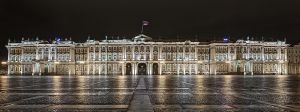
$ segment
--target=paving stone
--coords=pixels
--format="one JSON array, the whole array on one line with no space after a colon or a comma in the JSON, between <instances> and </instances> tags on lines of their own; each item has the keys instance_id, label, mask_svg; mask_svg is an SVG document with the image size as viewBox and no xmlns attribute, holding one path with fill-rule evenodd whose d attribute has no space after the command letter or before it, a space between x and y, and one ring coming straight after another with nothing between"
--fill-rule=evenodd
<instances>
[{"instance_id":1,"label":"paving stone","mask_svg":"<svg viewBox=\"0 0 300 112\"><path fill-rule=\"evenodd\" d=\"M58 95L54 96L48 96L36 99L21 101L16 104L20 105L24 105L43 104L55 104L57 105L62 104L85 105L93 105L108 104L106 105L115 104L129 104L130 102L130 95L72 95L66 96L68 95L63 96L61 95Z\"/></svg>"},{"instance_id":2,"label":"paving stone","mask_svg":"<svg viewBox=\"0 0 300 112\"><path fill-rule=\"evenodd\" d=\"M177 75L173 76L169 75L155 76L106 76L100 75L98 76L0 76L0 111L4 111L13 112L17 111L26 112L36 111L45 112L49 111L64 112L76 112L121 111L155 111L159 112L171 111L169 112L190 111L204 112L211 111L244 111L248 112L261 111L300 111L300 76L292 75L269 76L263 75L246 76L232 75Z\"/></svg>"},{"instance_id":3,"label":"paving stone","mask_svg":"<svg viewBox=\"0 0 300 112\"><path fill-rule=\"evenodd\" d=\"M27 95L15 95L5 94L1 94L0 101L0 105L6 103L17 101L28 98L34 97L35 96Z\"/></svg>"}]
</instances>

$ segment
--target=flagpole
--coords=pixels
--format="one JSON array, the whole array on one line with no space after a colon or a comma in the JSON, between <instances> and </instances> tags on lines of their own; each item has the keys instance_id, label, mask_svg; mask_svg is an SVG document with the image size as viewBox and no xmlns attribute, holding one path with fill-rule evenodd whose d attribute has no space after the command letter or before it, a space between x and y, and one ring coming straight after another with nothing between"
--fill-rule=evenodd
<instances>
[{"instance_id":1,"label":"flagpole","mask_svg":"<svg viewBox=\"0 0 300 112\"><path fill-rule=\"evenodd\" d=\"M144 23L142 22L141 34L143 34L143 29Z\"/></svg>"}]
</instances>

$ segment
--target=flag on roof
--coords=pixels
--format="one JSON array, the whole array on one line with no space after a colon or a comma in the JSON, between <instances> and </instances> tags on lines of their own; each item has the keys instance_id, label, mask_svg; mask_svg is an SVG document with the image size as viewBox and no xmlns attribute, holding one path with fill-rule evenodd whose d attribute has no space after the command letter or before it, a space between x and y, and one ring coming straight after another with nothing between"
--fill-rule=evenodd
<instances>
[{"instance_id":1,"label":"flag on roof","mask_svg":"<svg viewBox=\"0 0 300 112\"><path fill-rule=\"evenodd\" d=\"M147 21L143 21L143 26L145 26L149 25L149 22Z\"/></svg>"}]
</instances>

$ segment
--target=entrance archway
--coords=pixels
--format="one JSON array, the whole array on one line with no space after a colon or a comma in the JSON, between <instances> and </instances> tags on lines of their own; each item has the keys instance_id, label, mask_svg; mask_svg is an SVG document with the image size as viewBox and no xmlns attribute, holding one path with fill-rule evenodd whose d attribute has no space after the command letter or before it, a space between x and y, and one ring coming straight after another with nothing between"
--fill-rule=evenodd
<instances>
[{"instance_id":1,"label":"entrance archway","mask_svg":"<svg viewBox=\"0 0 300 112\"><path fill-rule=\"evenodd\" d=\"M126 66L126 75L131 75L132 73L132 68L131 63L127 63Z\"/></svg>"},{"instance_id":2,"label":"entrance archway","mask_svg":"<svg viewBox=\"0 0 300 112\"><path fill-rule=\"evenodd\" d=\"M137 75L147 75L147 67L146 63L139 63L138 66L138 71Z\"/></svg>"},{"instance_id":3,"label":"entrance archway","mask_svg":"<svg viewBox=\"0 0 300 112\"><path fill-rule=\"evenodd\" d=\"M237 74L240 75L242 74L240 64L238 64L237 67Z\"/></svg>"},{"instance_id":4,"label":"entrance archway","mask_svg":"<svg viewBox=\"0 0 300 112\"><path fill-rule=\"evenodd\" d=\"M49 65L47 64L45 64L44 69L44 74L48 74L48 69Z\"/></svg>"},{"instance_id":5,"label":"entrance archway","mask_svg":"<svg viewBox=\"0 0 300 112\"><path fill-rule=\"evenodd\" d=\"M153 72L152 70L153 75L158 75L158 63L153 63Z\"/></svg>"}]
</instances>

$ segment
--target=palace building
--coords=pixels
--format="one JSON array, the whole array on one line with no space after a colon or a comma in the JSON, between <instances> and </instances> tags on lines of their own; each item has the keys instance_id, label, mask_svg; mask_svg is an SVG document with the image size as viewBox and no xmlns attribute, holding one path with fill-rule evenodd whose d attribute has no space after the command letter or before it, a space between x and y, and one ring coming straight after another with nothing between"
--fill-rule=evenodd
<instances>
[{"instance_id":1,"label":"palace building","mask_svg":"<svg viewBox=\"0 0 300 112\"><path fill-rule=\"evenodd\" d=\"M288 73L291 74L300 74L300 43L299 43L296 45L290 46L288 49L288 62L289 64L288 69Z\"/></svg>"},{"instance_id":2,"label":"palace building","mask_svg":"<svg viewBox=\"0 0 300 112\"><path fill-rule=\"evenodd\" d=\"M100 41L88 39L85 43L77 43L68 39L63 40L57 39L51 42L37 39L33 41L22 39L22 42L9 42L6 46L8 53L8 74L16 74L20 75L24 74L41 75L47 74L78 75L134 75L201 75L208 74L212 75L225 74L241 74L245 75L262 74L288 74L288 61L287 53L289 45L284 41L274 41L270 42L262 41L256 41L248 39L244 40L239 40L232 42L225 39L221 42L216 42L180 41L157 41L146 35L141 34L131 39L104 40Z\"/></svg>"}]
</instances>

